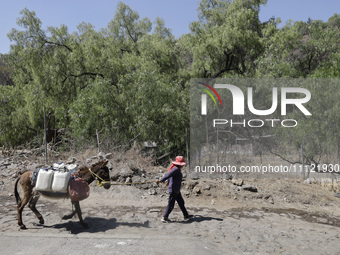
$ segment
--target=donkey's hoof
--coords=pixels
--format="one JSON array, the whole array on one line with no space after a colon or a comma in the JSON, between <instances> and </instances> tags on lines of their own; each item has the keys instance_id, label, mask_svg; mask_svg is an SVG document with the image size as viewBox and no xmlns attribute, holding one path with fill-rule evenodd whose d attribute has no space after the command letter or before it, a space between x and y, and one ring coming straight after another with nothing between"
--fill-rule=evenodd
<instances>
[{"instance_id":1,"label":"donkey's hoof","mask_svg":"<svg viewBox=\"0 0 340 255\"><path fill-rule=\"evenodd\" d=\"M21 225L20 228L22 230L26 230L27 229L25 225Z\"/></svg>"},{"instance_id":2,"label":"donkey's hoof","mask_svg":"<svg viewBox=\"0 0 340 255\"><path fill-rule=\"evenodd\" d=\"M64 215L62 218L62 220L67 220L72 218L72 216L68 215Z\"/></svg>"},{"instance_id":3,"label":"donkey's hoof","mask_svg":"<svg viewBox=\"0 0 340 255\"><path fill-rule=\"evenodd\" d=\"M40 219L39 222L39 224L44 225L44 219Z\"/></svg>"}]
</instances>

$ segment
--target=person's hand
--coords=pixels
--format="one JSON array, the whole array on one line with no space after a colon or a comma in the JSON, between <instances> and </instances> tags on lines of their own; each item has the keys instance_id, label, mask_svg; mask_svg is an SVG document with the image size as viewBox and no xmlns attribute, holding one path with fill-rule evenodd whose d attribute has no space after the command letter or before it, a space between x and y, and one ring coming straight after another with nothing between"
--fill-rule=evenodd
<instances>
[{"instance_id":1,"label":"person's hand","mask_svg":"<svg viewBox=\"0 0 340 255\"><path fill-rule=\"evenodd\" d=\"M160 180L157 180L156 183L158 186L160 184Z\"/></svg>"}]
</instances>

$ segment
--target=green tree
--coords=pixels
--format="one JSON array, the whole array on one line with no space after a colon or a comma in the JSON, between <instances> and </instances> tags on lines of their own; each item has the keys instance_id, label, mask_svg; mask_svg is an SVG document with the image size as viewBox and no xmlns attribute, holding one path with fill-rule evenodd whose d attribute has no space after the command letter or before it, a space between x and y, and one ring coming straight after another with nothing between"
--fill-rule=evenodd
<instances>
[{"instance_id":1,"label":"green tree","mask_svg":"<svg viewBox=\"0 0 340 255\"><path fill-rule=\"evenodd\" d=\"M180 74L182 63L179 59L180 47L174 37L161 19L157 18L153 25L149 19L140 19L138 14L123 3L119 3L113 20L102 30L96 31L91 24L81 23L75 33L69 34L66 26L48 27L46 31L42 29L41 22L34 13L26 9L21 12L22 17L17 22L24 30L13 29L8 35L14 43L11 47L11 52L6 59L14 71L15 89L21 92L12 96L23 99L6 123L10 123L14 117L22 120L20 128L42 133L43 124L42 111L44 105L55 116L57 128L69 128L74 136L82 140L95 135L97 129L118 143L126 143L138 137L137 141L153 141L159 143L162 152L166 149L177 150L185 144L183 136L188 123L187 99L188 95L185 85L187 79ZM22 141L10 138L4 133L3 139L17 144Z\"/></svg>"},{"instance_id":2,"label":"green tree","mask_svg":"<svg viewBox=\"0 0 340 255\"><path fill-rule=\"evenodd\" d=\"M192 76L205 78L210 77L223 77L232 75L241 76L252 76L255 71L255 67L254 62L263 51L263 47L261 42L262 32L262 26L259 18L260 4L266 4L266 0L253 0L249 1L237 0L233 1L217 0L201 0L199 8L199 21L191 23L191 29L192 33L191 38L193 57L193 71Z\"/></svg>"},{"instance_id":3,"label":"green tree","mask_svg":"<svg viewBox=\"0 0 340 255\"><path fill-rule=\"evenodd\" d=\"M139 14L123 3L118 4L115 15L106 28L96 30L90 23L81 23L73 33L69 33L67 26L42 28L41 22L34 12L27 9L22 10L18 23L20 29L12 29L8 36L12 41L10 54L2 56L5 65L0 64L0 73L4 73L10 77L8 86L1 86L0 107L0 144L19 144L29 141L37 135L42 134L43 124L43 107L53 114L56 128L67 128L78 140L94 137L97 130L117 144L128 144L132 141L152 141L158 143L160 155L166 151L183 152L185 144L185 130L189 125L189 82L191 78L273 77L339 77L339 15L335 14L326 22L309 20L286 24L283 28L278 28L281 19L274 19L261 23L259 19L259 12L262 5L266 4L266 0L200 0L198 11L198 20L190 25L191 32L176 39L160 17L151 22L148 18L140 19ZM316 135L315 144L324 145L317 132L311 134L308 129L319 130L306 122L294 135L300 134L294 139L302 143L305 134ZM253 90L260 98L258 108L270 106L270 102L266 99L272 88L270 84ZM241 135L250 137L255 135L248 130L239 130ZM334 133L318 132L329 139ZM310 142L310 155L319 153L311 148L315 145ZM333 102L332 95L324 95L330 98L328 103ZM335 111L332 106L322 105ZM338 94L335 86L334 91L333 95Z\"/></svg>"},{"instance_id":4,"label":"green tree","mask_svg":"<svg viewBox=\"0 0 340 255\"><path fill-rule=\"evenodd\" d=\"M265 76L276 77L306 78L314 75L315 72L320 69L328 69L335 64L331 63L333 59L339 51L339 28L334 23L336 20L336 15L332 24L331 22L325 23L319 20L304 22L300 21L286 24L282 29L275 29L270 28L269 32L265 33L264 44L266 48L265 52L257 61L257 76L261 77Z\"/></svg>"},{"instance_id":5,"label":"green tree","mask_svg":"<svg viewBox=\"0 0 340 255\"><path fill-rule=\"evenodd\" d=\"M2 58L0 53L0 85L14 85L12 78L12 76L13 70L3 62L3 56Z\"/></svg>"}]
</instances>

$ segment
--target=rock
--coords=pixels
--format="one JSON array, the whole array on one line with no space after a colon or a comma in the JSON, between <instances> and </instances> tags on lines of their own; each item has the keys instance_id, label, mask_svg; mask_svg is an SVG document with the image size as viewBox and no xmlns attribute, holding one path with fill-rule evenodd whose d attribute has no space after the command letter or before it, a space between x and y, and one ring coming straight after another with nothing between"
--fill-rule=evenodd
<instances>
[{"instance_id":1,"label":"rock","mask_svg":"<svg viewBox=\"0 0 340 255\"><path fill-rule=\"evenodd\" d=\"M266 195L265 194L264 199L267 200L272 204L274 204L274 200L272 196L273 195Z\"/></svg>"},{"instance_id":2,"label":"rock","mask_svg":"<svg viewBox=\"0 0 340 255\"><path fill-rule=\"evenodd\" d=\"M0 181L0 185L4 185L4 183L1 179Z\"/></svg>"},{"instance_id":3,"label":"rock","mask_svg":"<svg viewBox=\"0 0 340 255\"><path fill-rule=\"evenodd\" d=\"M187 189L189 190L193 190L195 186L200 182L197 181L191 182L189 181L186 186Z\"/></svg>"},{"instance_id":4,"label":"rock","mask_svg":"<svg viewBox=\"0 0 340 255\"><path fill-rule=\"evenodd\" d=\"M12 163L6 167L8 168L6 169L13 170L18 169L18 165L14 163Z\"/></svg>"},{"instance_id":5,"label":"rock","mask_svg":"<svg viewBox=\"0 0 340 255\"><path fill-rule=\"evenodd\" d=\"M132 179L132 181L133 183L138 182L142 182L143 181L141 177L137 176L133 176Z\"/></svg>"},{"instance_id":6,"label":"rock","mask_svg":"<svg viewBox=\"0 0 340 255\"><path fill-rule=\"evenodd\" d=\"M134 171L133 171L130 169L126 168L122 168L119 173L120 176L124 178L131 177L134 175Z\"/></svg>"},{"instance_id":7,"label":"rock","mask_svg":"<svg viewBox=\"0 0 340 255\"><path fill-rule=\"evenodd\" d=\"M245 182L241 179L236 179L232 180L232 183L237 186L242 186L244 183Z\"/></svg>"},{"instance_id":8,"label":"rock","mask_svg":"<svg viewBox=\"0 0 340 255\"><path fill-rule=\"evenodd\" d=\"M234 235L233 236L234 240L237 241L240 239L240 236Z\"/></svg>"},{"instance_id":9,"label":"rock","mask_svg":"<svg viewBox=\"0 0 340 255\"><path fill-rule=\"evenodd\" d=\"M129 167L131 171L132 170L134 175L138 175L141 176L141 175L146 173L144 169L137 167L139 166L131 165L130 163Z\"/></svg>"},{"instance_id":10,"label":"rock","mask_svg":"<svg viewBox=\"0 0 340 255\"><path fill-rule=\"evenodd\" d=\"M5 177L8 177L12 174L9 169L4 170L2 171L2 175Z\"/></svg>"},{"instance_id":11,"label":"rock","mask_svg":"<svg viewBox=\"0 0 340 255\"><path fill-rule=\"evenodd\" d=\"M258 192L258 190L255 186L251 185L245 185L241 187L243 188L242 189L247 191L254 192Z\"/></svg>"},{"instance_id":12,"label":"rock","mask_svg":"<svg viewBox=\"0 0 340 255\"><path fill-rule=\"evenodd\" d=\"M340 198L340 193L334 193L334 196Z\"/></svg>"},{"instance_id":13,"label":"rock","mask_svg":"<svg viewBox=\"0 0 340 255\"><path fill-rule=\"evenodd\" d=\"M233 179L233 175L231 174L225 174L223 178L223 179L228 180L232 180Z\"/></svg>"},{"instance_id":14,"label":"rock","mask_svg":"<svg viewBox=\"0 0 340 255\"><path fill-rule=\"evenodd\" d=\"M132 183L132 178L131 177L127 177L125 181L125 183Z\"/></svg>"},{"instance_id":15,"label":"rock","mask_svg":"<svg viewBox=\"0 0 340 255\"><path fill-rule=\"evenodd\" d=\"M118 181L120 177L120 174L116 172L112 172L114 173L110 173L111 179L113 181Z\"/></svg>"},{"instance_id":16,"label":"rock","mask_svg":"<svg viewBox=\"0 0 340 255\"><path fill-rule=\"evenodd\" d=\"M104 159L105 157L105 153L101 152L98 153L98 158L100 159Z\"/></svg>"},{"instance_id":17,"label":"rock","mask_svg":"<svg viewBox=\"0 0 340 255\"><path fill-rule=\"evenodd\" d=\"M317 218L317 222L323 224L327 224L328 223L328 219L324 218Z\"/></svg>"},{"instance_id":18,"label":"rock","mask_svg":"<svg viewBox=\"0 0 340 255\"><path fill-rule=\"evenodd\" d=\"M199 177L198 173L194 172L189 174L189 178L193 180L198 180L199 178Z\"/></svg>"},{"instance_id":19,"label":"rock","mask_svg":"<svg viewBox=\"0 0 340 255\"><path fill-rule=\"evenodd\" d=\"M286 203L290 203L291 201L289 199L285 198L283 199Z\"/></svg>"},{"instance_id":20,"label":"rock","mask_svg":"<svg viewBox=\"0 0 340 255\"><path fill-rule=\"evenodd\" d=\"M162 211L159 209L150 209L149 212L151 213L155 213L156 212L157 213Z\"/></svg>"},{"instance_id":21,"label":"rock","mask_svg":"<svg viewBox=\"0 0 340 255\"><path fill-rule=\"evenodd\" d=\"M312 184L314 182L309 178L305 180L304 183L307 184Z\"/></svg>"},{"instance_id":22,"label":"rock","mask_svg":"<svg viewBox=\"0 0 340 255\"><path fill-rule=\"evenodd\" d=\"M3 166L7 166L6 167L12 164L11 163L9 160L10 159L5 159L5 160L1 162L2 167Z\"/></svg>"},{"instance_id":23,"label":"rock","mask_svg":"<svg viewBox=\"0 0 340 255\"><path fill-rule=\"evenodd\" d=\"M148 192L149 195L156 195L157 193L155 189L149 189Z\"/></svg>"},{"instance_id":24,"label":"rock","mask_svg":"<svg viewBox=\"0 0 340 255\"><path fill-rule=\"evenodd\" d=\"M106 153L104 157L106 158L104 159L111 159L113 155L112 153L108 153L107 154Z\"/></svg>"},{"instance_id":25,"label":"rock","mask_svg":"<svg viewBox=\"0 0 340 255\"><path fill-rule=\"evenodd\" d=\"M207 186L203 187L203 190L210 190L211 188L211 186L210 185L206 185Z\"/></svg>"},{"instance_id":26,"label":"rock","mask_svg":"<svg viewBox=\"0 0 340 255\"><path fill-rule=\"evenodd\" d=\"M197 186L195 186L193 190L193 193L196 195L201 194L201 191L199 187Z\"/></svg>"},{"instance_id":27,"label":"rock","mask_svg":"<svg viewBox=\"0 0 340 255\"><path fill-rule=\"evenodd\" d=\"M150 188L150 184L143 184L142 186L141 184L141 189L142 189L146 190Z\"/></svg>"},{"instance_id":28,"label":"rock","mask_svg":"<svg viewBox=\"0 0 340 255\"><path fill-rule=\"evenodd\" d=\"M76 162L76 158L75 157L72 157L68 158L68 159L66 163L67 164L74 164Z\"/></svg>"}]
</instances>

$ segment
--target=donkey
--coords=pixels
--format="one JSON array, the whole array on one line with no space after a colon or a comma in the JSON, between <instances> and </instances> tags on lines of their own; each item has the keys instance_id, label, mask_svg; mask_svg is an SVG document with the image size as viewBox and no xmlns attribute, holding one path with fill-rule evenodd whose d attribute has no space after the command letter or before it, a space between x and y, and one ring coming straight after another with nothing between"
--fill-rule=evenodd
<instances>
[{"instance_id":1,"label":"donkey","mask_svg":"<svg viewBox=\"0 0 340 255\"><path fill-rule=\"evenodd\" d=\"M26 227L23 223L22 218L22 212L26 204L29 203L29 207L35 214L38 219L40 224L44 225L44 220L41 214L36 208L36 204L40 196L41 195L52 198L51 193L36 191L33 186L31 180L31 175L32 171L28 171L24 173L16 180L14 190L17 206L18 224L20 227L20 229L26 229ZM106 166L109 161L103 160L93 164L90 169L85 166L81 167L78 173L79 177L83 178L88 184L92 183L96 178L100 184L104 181L110 181L109 168ZM71 214L63 216L63 220L70 219L77 213L79 220L81 224L84 228L89 228L88 224L84 222L80 208L79 201L71 201L74 206L75 210L73 210ZM23 191L23 199L21 199L17 188L19 182ZM110 189L110 184L105 184L102 186L106 189ZM61 198L69 197L68 195L63 194ZM57 198L54 195L53 198Z\"/></svg>"}]
</instances>

